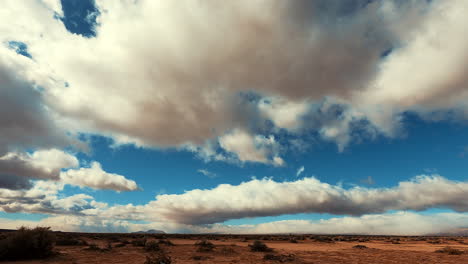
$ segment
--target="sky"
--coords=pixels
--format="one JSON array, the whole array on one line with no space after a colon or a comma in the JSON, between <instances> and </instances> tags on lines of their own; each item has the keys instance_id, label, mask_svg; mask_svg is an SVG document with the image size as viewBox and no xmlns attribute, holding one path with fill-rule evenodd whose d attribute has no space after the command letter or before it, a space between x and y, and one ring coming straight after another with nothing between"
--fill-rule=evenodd
<instances>
[{"instance_id":1,"label":"sky","mask_svg":"<svg viewBox=\"0 0 468 264\"><path fill-rule=\"evenodd\" d=\"M153 229L171 233L289 233L423 235L468 228L468 54L467 1L417 0L373 0L316 1L246 0L222 2L211 0L152 1L146 0L4 0L0 21L0 228L16 228L20 226L50 226L53 230L91 232L130 232Z\"/></svg>"}]
</instances>

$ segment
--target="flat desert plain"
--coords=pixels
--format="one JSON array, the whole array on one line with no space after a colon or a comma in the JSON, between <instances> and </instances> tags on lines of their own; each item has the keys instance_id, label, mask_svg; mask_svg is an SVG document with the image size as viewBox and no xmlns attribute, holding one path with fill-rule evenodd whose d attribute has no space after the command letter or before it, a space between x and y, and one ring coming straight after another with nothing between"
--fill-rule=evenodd
<instances>
[{"instance_id":1,"label":"flat desert plain","mask_svg":"<svg viewBox=\"0 0 468 264\"><path fill-rule=\"evenodd\" d=\"M60 242L60 237L55 248L56 254L52 257L41 260L18 261L5 263L65 263L69 264L118 263L124 264L133 263L144 264L147 256L156 256L162 254L170 257L172 263L312 263L317 264L340 263L355 264L374 263L439 263L459 263L468 264L468 237L398 237L378 236L374 237L366 236L315 236L311 235L295 236L269 236L257 237L253 236L197 235L188 236L168 235L106 235L93 235L75 234L72 238L66 237L65 242ZM251 245L258 240L272 250L269 252L253 252ZM207 250L201 250L197 242L206 240L210 246ZM159 247L152 251L144 247L151 241ZM80 245L66 245L68 240L72 241L80 241ZM136 243L142 240L146 241L143 245ZM435 252L444 248L446 252Z\"/></svg>"}]
</instances>

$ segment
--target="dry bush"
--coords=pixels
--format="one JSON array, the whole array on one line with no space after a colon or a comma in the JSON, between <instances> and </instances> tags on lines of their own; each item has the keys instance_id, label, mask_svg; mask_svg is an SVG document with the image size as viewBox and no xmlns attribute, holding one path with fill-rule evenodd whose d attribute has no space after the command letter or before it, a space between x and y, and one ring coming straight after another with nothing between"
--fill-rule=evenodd
<instances>
[{"instance_id":1,"label":"dry bush","mask_svg":"<svg viewBox=\"0 0 468 264\"><path fill-rule=\"evenodd\" d=\"M172 263L172 259L171 258L168 254L163 251L161 251L156 254L153 254L146 256L146 260L145 260L144 264L170 264Z\"/></svg>"},{"instance_id":2,"label":"dry bush","mask_svg":"<svg viewBox=\"0 0 468 264\"><path fill-rule=\"evenodd\" d=\"M166 239L159 239L158 244L160 244L170 246L174 246L174 245L170 240Z\"/></svg>"},{"instance_id":3,"label":"dry bush","mask_svg":"<svg viewBox=\"0 0 468 264\"><path fill-rule=\"evenodd\" d=\"M447 246L448 247L445 247L441 249L436 250L435 252L438 253L445 253L451 255L460 255L464 253L464 251Z\"/></svg>"},{"instance_id":4,"label":"dry bush","mask_svg":"<svg viewBox=\"0 0 468 264\"><path fill-rule=\"evenodd\" d=\"M325 243L334 243L334 241L331 237L325 236L321 236L313 238L316 240L314 241Z\"/></svg>"},{"instance_id":5,"label":"dry bush","mask_svg":"<svg viewBox=\"0 0 468 264\"><path fill-rule=\"evenodd\" d=\"M194 244L198 247L197 251L200 252L209 252L213 251L215 247L214 244L206 240L202 240L197 242Z\"/></svg>"},{"instance_id":6,"label":"dry bush","mask_svg":"<svg viewBox=\"0 0 468 264\"><path fill-rule=\"evenodd\" d=\"M146 238L137 238L133 240L131 241L133 242L131 242L133 246L141 247L145 247L147 240Z\"/></svg>"},{"instance_id":7,"label":"dry bush","mask_svg":"<svg viewBox=\"0 0 468 264\"><path fill-rule=\"evenodd\" d=\"M207 256L205 256L196 255L191 258L194 260L200 261L203 260L207 260L211 258Z\"/></svg>"},{"instance_id":8,"label":"dry bush","mask_svg":"<svg viewBox=\"0 0 468 264\"><path fill-rule=\"evenodd\" d=\"M367 249L368 247L364 245L356 245L354 246L353 247L353 248L358 249Z\"/></svg>"},{"instance_id":9,"label":"dry bush","mask_svg":"<svg viewBox=\"0 0 468 264\"><path fill-rule=\"evenodd\" d=\"M49 227L38 227L31 229L22 226L20 229L10 234L5 238L0 241L0 260L11 260L30 259L45 258L50 256L54 253L53 248L55 240L55 235L51 232Z\"/></svg>"},{"instance_id":10,"label":"dry bush","mask_svg":"<svg viewBox=\"0 0 468 264\"><path fill-rule=\"evenodd\" d=\"M236 253L236 251L230 246L224 246L220 248L220 252L224 255L231 255Z\"/></svg>"},{"instance_id":11,"label":"dry bush","mask_svg":"<svg viewBox=\"0 0 468 264\"><path fill-rule=\"evenodd\" d=\"M288 255L282 254L276 254L268 253L264 255L263 259L266 260L277 261L282 263L287 262L291 262L296 260L296 259L295 255L291 254L286 254Z\"/></svg>"},{"instance_id":12,"label":"dry bush","mask_svg":"<svg viewBox=\"0 0 468 264\"><path fill-rule=\"evenodd\" d=\"M256 252L271 252L274 250L270 248L267 245L262 242L258 240L257 240L252 243L254 244L249 245L251 251Z\"/></svg>"},{"instance_id":13,"label":"dry bush","mask_svg":"<svg viewBox=\"0 0 468 264\"><path fill-rule=\"evenodd\" d=\"M160 246L159 246L158 242L154 241L148 241L147 243L146 241L145 247L145 251L152 252L156 252L161 250Z\"/></svg>"}]
</instances>

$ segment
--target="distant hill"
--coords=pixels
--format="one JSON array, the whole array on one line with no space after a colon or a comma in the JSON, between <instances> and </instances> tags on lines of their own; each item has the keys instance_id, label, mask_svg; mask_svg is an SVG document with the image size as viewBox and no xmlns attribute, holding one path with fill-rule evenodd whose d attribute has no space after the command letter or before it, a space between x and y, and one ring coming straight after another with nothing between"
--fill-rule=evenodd
<instances>
[{"instance_id":1,"label":"distant hill","mask_svg":"<svg viewBox=\"0 0 468 264\"><path fill-rule=\"evenodd\" d=\"M161 230L149 229L151 230L143 231L131 232L134 234L167 234L163 231Z\"/></svg>"}]
</instances>

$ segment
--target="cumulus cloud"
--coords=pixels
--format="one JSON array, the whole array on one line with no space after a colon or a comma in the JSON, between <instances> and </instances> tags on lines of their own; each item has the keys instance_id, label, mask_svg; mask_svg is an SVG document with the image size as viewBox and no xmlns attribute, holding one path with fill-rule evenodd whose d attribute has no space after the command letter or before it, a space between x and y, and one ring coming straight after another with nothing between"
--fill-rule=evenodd
<instances>
[{"instance_id":1,"label":"cumulus cloud","mask_svg":"<svg viewBox=\"0 0 468 264\"><path fill-rule=\"evenodd\" d=\"M302 126L301 117L308 112L308 108L310 107L308 102L297 102L289 100L282 98L274 97L272 98L264 98L260 100L258 106L259 110L265 117L273 122L276 126L280 128L284 128L290 130L295 130Z\"/></svg>"},{"instance_id":2,"label":"cumulus cloud","mask_svg":"<svg viewBox=\"0 0 468 264\"><path fill-rule=\"evenodd\" d=\"M80 211L87 208L91 208L90 204L91 196L83 194L79 194L66 197L59 197L58 193L63 190L64 184L56 181L45 181L41 180L34 183L31 189L25 190L18 190L0 189L0 209L5 212L13 213L18 212L49 214L80 214Z\"/></svg>"},{"instance_id":3,"label":"cumulus cloud","mask_svg":"<svg viewBox=\"0 0 468 264\"><path fill-rule=\"evenodd\" d=\"M347 97L354 89L361 89L376 71L381 52L387 48L390 36L386 26L378 16L388 14L379 4L362 5L361 11L348 14L337 3L300 1L289 2L277 1L238 1L221 5L213 1L154 2L146 1L110 3L106 1L96 1L100 12L95 38L85 38L68 33L59 20L52 18L49 7L57 11L58 5L53 1L40 2L29 0L28 6L7 0L4 19L15 23L0 28L4 39L19 38L27 42L33 57L40 64L46 64L53 80L44 84L44 95L50 108L72 122L69 128L100 133L146 146L177 146L189 143L202 144L207 139L215 138L237 127L247 128L255 115L245 108L239 93L252 92L273 96L268 98L320 99L332 95ZM300 115L307 108L306 104L286 101L265 106L260 110L278 126L293 127L299 125L295 114ZM18 9L26 9L21 19L16 19ZM230 32L221 38L218 32ZM104 105L97 98L107 98ZM339 16L340 22L329 23ZM58 52L47 52L52 48ZM130 86L139 91L134 93ZM124 65L134 65L130 69ZM67 54L66 58L58 54ZM282 161L276 158L278 165Z\"/></svg>"},{"instance_id":4,"label":"cumulus cloud","mask_svg":"<svg viewBox=\"0 0 468 264\"><path fill-rule=\"evenodd\" d=\"M32 75L36 75L36 78L42 78L39 67L28 58L17 54L13 50L9 50L6 46L0 45L0 96L1 100L0 107L0 157L9 151L16 151L20 149L31 148L46 148L70 145L72 141L51 115L38 88L31 81Z\"/></svg>"},{"instance_id":5,"label":"cumulus cloud","mask_svg":"<svg viewBox=\"0 0 468 264\"><path fill-rule=\"evenodd\" d=\"M75 156L56 149L50 149L48 150L37 150L31 154L10 152L0 158L0 188L13 189L27 189L33 186L30 180L35 179L41 179L58 181L61 183L84 187L89 187L95 189L109 189L117 191L133 191L138 189L136 182L128 179L121 175L111 173L104 171L99 162L92 162L90 168L79 168L79 161Z\"/></svg>"},{"instance_id":6,"label":"cumulus cloud","mask_svg":"<svg viewBox=\"0 0 468 264\"><path fill-rule=\"evenodd\" d=\"M451 181L439 176L419 176L410 181L400 183L394 188L370 188L356 187L349 189L321 182L313 177L290 182L276 182L271 179L252 180L238 185L222 184L215 188L206 190L192 190L180 195L174 194L158 195L155 200L149 204L156 214L178 223L193 224L203 224L221 222L231 219L301 213L323 213L355 215L361 215L373 213L381 213L391 210L424 210L428 208L441 207L448 208L462 212L468 211L468 204L464 198L468 193L468 183Z\"/></svg>"},{"instance_id":7,"label":"cumulus cloud","mask_svg":"<svg viewBox=\"0 0 468 264\"><path fill-rule=\"evenodd\" d=\"M422 235L446 232L465 226L468 219L468 215L460 213L439 213L430 215L407 212L396 212L389 214L366 215L359 217L353 217L333 218L325 220L289 220L269 222L253 225L242 225L236 226L220 224L197 226L165 222L157 222L148 223L136 221L118 220L95 216L72 216L62 215L49 217L39 221L15 220L0 218L0 224L5 228L12 229L22 226L49 226L54 230L74 232L133 232L141 230L156 229L171 233L212 233L245 234L303 233L322 234L353 234L376 235Z\"/></svg>"},{"instance_id":8,"label":"cumulus cloud","mask_svg":"<svg viewBox=\"0 0 468 264\"><path fill-rule=\"evenodd\" d=\"M76 157L72 155L56 149L51 149L47 150L38 150L31 154L27 153L18 153L12 152L0 157L0 188L21 189L30 187L29 180L32 179L52 179L57 180L59 179L61 170L67 168L77 167L79 163Z\"/></svg>"},{"instance_id":9,"label":"cumulus cloud","mask_svg":"<svg viewBox=\"0 0 468 264\"><path fill-rule=\"evenodd\" d=\"M79 186L85 187L89 187L95 189L108 189L118 191L133 191L138 189L136 182L128 179L121 175L116 174L107 172L103 170L100 163L96 162L92 162L91 166L88 168L70 169L61 173L60 176L60 180L64 183Z\"/></svg>"},{"instance_id":10,"label":"cumulus cloud","mask_svg":"<svg viewBox=\"0 0 468 264\"><path fill-rule=\"evenodd\" d=\"M268 138L276 129L268 130L262 123L269 119L276 128L284 128L298 134L313 129L324 139L336 142L341 152L353 139L356 130L395 136L401 125L401 113L413 110L430 119L434 111L457 109L459 118L465 118L466 80L465 68L466 44L463 11L467 9L466 1L363 1L241 1L220 4L215 1L123 1L117 2L95 1L99 14L95 28L96 36L87 38L67 32L61 21L53 18L53 13L60 11L60 1L45 0L5 1L1 41L21 40L25 42L34 59L35 69L10 67L8 72L27 74L26 85L38 83L45 90L33 93L35 110L27 113L44 113L43 104L47 105L45 115L30 120L39 120L40 131L59 133L48 118L52 113L72 131L97 133L112 137L120 144L132 143L148 147L177 147L192 144L196 150L205 151L202 146L210 140L217 144L236 128ZM312 106L325 98L333 98L348 109L338 116L324 115ZM38 142L25 136L15 141L24 144L57 144L58 137L46 137ZM250 161L265 162L266 158L254 151ZM278 165L285 162L279 157L271 157L270 163ZM258 101L240 94L257 94ZM303 118L321 121L312 126ZM216 160L223 160L215 147ZM106 98L104 105L100 98ZM58 52L48 52L52 48Z\"/></svg>"},{"instance_id":11,"label":"cumulus cloud","mask_svg":"<svg viewBox=\"0 0 468 264\"><path fill-rule=\"evenodd\" d=\"M230 133L220 137L219 142L221 148L230 153L234 154L239 161L244 162L248 161L252 162L270 163L276 166L282 166L285 162L278 156L279 146L272 134L268 137L257 135L254 136L247 132L241 129L235 129Z\"/></svg>"}]
</instances>

